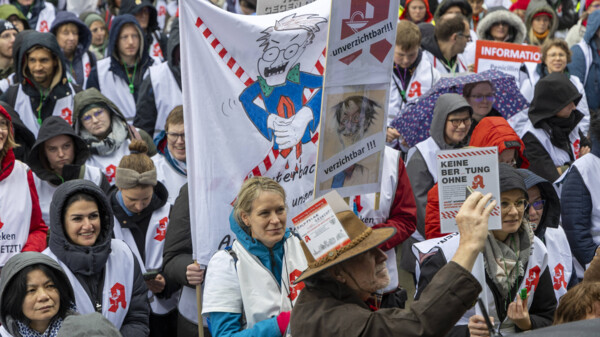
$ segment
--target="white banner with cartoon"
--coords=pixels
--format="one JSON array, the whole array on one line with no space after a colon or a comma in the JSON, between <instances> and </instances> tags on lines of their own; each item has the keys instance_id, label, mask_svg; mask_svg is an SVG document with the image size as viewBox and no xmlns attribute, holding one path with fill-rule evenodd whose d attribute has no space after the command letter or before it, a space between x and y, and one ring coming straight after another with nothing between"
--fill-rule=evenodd
<instances>
[{"instance_id":1,"label":"white banner with cartoon","mask_svg":"<svg viewBox=\"0 0 600 337\"><path fill-rule=\"evenodd\" d=\"M318 135L328 18L331 4L330 0L319 0L293 11L263 16L245 16L228 13L207 2L187 0L181 2L181 24L182 80L186 135L190 209L195 256L199 263L206 264L216 250L232 244L233 237L229 228L229 215L238 191L244 180L253 176L268 176L279 182L287 192L288 215L290 219L304 209L304 203L312 200Z\"/></svg>"},{"instance_id":2,"label":"white banner with cartoon","mask_svg":"<svg viewBox=\"0 0 600 337\"><path fill-rule=\"evenodd\" d=\"M351 0L337 3L329 25L326 71L324 79L324 86L321 133L316 177L315 194L318 197L333 189L344 197L375 192L379 192L385 143L386 119L396 31L398 0Z\"/></svg>"}]
</instances>

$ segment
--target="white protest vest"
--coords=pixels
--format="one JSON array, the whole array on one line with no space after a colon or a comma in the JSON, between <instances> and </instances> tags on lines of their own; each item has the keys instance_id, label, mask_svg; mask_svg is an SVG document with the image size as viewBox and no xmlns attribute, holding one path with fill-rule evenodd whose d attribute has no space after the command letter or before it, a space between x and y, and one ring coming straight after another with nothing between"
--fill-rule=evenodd
<instances>
[{"instance_id":1,"label":"white protest vest","mask_svg":"<svg viewBox=\"0 0 600 337\"><path fill-rule=\"evenodd\" d=\"M119 163L123 156L128 155L130 152L128 147L130 143L130 139L126 139L119 148L109 155L105 156L96 155L92 155L86 160L86 165L98 167L105 175L108 181L111 185L115 184L116 169Z\"/></svg>"},{"instance_id":2,"label":"white protest vest","mask_svg":"<svg viewBox=\"0 0 600 337\"><path fill-rule=\"evenodd\" d=\"M151 33L150 33L152 37L152 42L150 46L149 47L149 53L150 57L154 60L154 64L158 64L163 63L166 58L164 57L163 52L160 46L160 44L157 38L158 32L153 32Z\"/></svg>"},{"instance_id":3,"label":"white protest vest","mask_svg":"<svg viewBox=\"0 0 600 337\"><path fill-rule=\"evenodd\" d=\"M97 62L98 79L101 93L113 102L120 110L128 122L131 122L135 116L136 112L136 103L133 94L130 93L129 83L128 83L120 77L116 75L110 70L111 62L111 57L107 57ZM143 76L145 78L149 73L147 70Z\"/></svg>"},{"instance_id":4,"label":"white protest vest","mask_svg":"<svg viewBox=\"0 0 600 337\"><path fill-rule=\"evenodd\" d=\"M3 337L13 337L5 328L4 326L0 326L0 336Z\"/></svg>"},{"instance_id":5,"label":"white protest vest","mask_svg":"<svg viewBox=\"0 0 600 337\"><path fill-rule=\"evenodd\" d=\"M534 242L531 248L530 255L523 279L518 289L527 288L528 294L527 306L530 308L542 273L548 266L548 259L546 247L537 237L534 237ZM446 261L449 262L453 257L458 247L460 238L460 234L454 233L442 238L435 238L414 244L412 249L417 259L417 265L420 265L420 258L436 252L441 249ZM494 317L494 322L500 322L495 305L494 295L488 286L483 289L487 292L489 316ZM470 317L476 314L475 307L471 307L461 318L455 325L467 325ZM506 330L502 330L502 332L515 332L510 323L510 328ZM506 317L502 324L501 328L511 320ZM512 301L516 300L516 296L513 300Z\"/></svg>"},{"instance_id":6,"label":"white protest vest","mask_svg":"<svg viewBox=\"0 0 600 337\"><path fill-rule=\"evenodd\" d=\"M437 81L440 77L439 72L433 68L428 58L422 57L420 62L412 75L406 89L395 73L392 74L389 104L388 125L396 118L405 107L405 105L414 102L431 88ZM405 104L400 93L403 89L405 92L407 102Z\"/></svg>"},{"instance_id":7,"label":"white protest vest","mask_svg":"<svg viewBox=\"0 0 600 337\"><path fill-rule=\"evenodd\" d=\"M555 295L558 303L561 296L567 292L567 286L573 273L573 257L571 251L570 246L563 228L560 226L556 228L546 228L544 236L546 246L548 254L548 267L552 278Z\"/></svg>"},{"instance_id":8,"label":"white protest vest","mask_svg":"<svg viewBox=\"0 0 600 337\"><path fill-rule=\"evenodd\" d=\"M272 273L259 261L257 257L249 253L237 240L233 243L232 248L238 258L236 265L244 311L247 324L246 328L251 328L257 323L277 315L282 312L290 311L298 297L300 288L292 283L307 267L307 263L298 239L292 236L285 241L281 280L281 284L277 283Z\"/></svg>"},{"instance_id":9,"label":"white protest vest","mask_svg":"<svg viewBox=\"0 0 600 337\"><path fill-rule=\"evenodd\" d=\"M529 132L536 137L553 161L554 165L558 167L572 161L568 153L561 149L555 147L551 142L549 135L542 129L534 127L529 120L523 131L523 135ZM580 143L579 134L580 126L579 124L570 132L569 137L570 147L574 158L577 159L579 156Z\"/></svg>"},{"instance_id":10,"label":"white protest vest","mask_svg":"<svg viewBox=\"0 0 600 337\"><path fill-rule=\"evenodd\" d=\"M427 168L433 179L435 184L437 181L437 173L436 154L440 149L435 141L431 136L427 139L419 143L415 146L420 152L427 166Z\"/></svg>"},{"instance_id":11,"label":"white protest vest","mask_svg":"<svg viewBox=\"0 0 600 337\"><path fill-rule=\"evenodd\" d=\"M580 47L580 48L583 54L585 62L585 73L583 81L582 81L584 86L585 86L589 72L589 70L593 62L592 50L588 43L583 39L581 39L581 41L576 45Z\"/></svg>"},{"instance_id":12,"label":"white protest vest","mask_svg":"<svg viewBox=\"0 0 600 337\"><path fill-rule=\"evenodd\" d=\"M161 31L164 30L165 24L166 23L167 5L165 0L157 0L155 5L157 12L157 20Z\"/></svg>"},{"instance_id":13,"label":"white protest vest","mask_svg":"<svg viewBox=\"0 0 600 337\"><path fill-rule=\"evenodd\" d=\"M40 179L35 173L33 176L38 196L43 219L47 226L50 227L50 206L53 195L55 191L58 187L53 185L47 181ZM99 168L91 166L86 165L84 174L83 179L90 181L94 183L100 187L102 180L102 172Z\"/></svg>"},{"instance_id":14,"label":"white protest vest","mask_svg":"<svg viewBox=\"0 0 600 337\"><path fill-rule=\"evenodd\" d=\"M7 77L3 79L0 80L0 92L6 92L10 86L11 85L15 83L14 81L15 73L12 73Z\"/></svg>"},{"instance_id":15,"label":"white protest vest","mask_svg":"<svg viewBox=\"0 0 600 337\"><path fill-rule=\"evenodd\" d=\"M196 292L195 288L183 285L182 288L181 293L177 307L180 314L189 321L197 325L198 325L198 308L196 298ZM208 326L206 317L203 317L203 326L207 327ZM202 284L202 291L204 290L204 286Z\"/></svg>"},{"instance_id":16,"label":"white protest vest","mask_svg":"<svg viewBox=\"0 0 600 337\"><path fill-rule=\"evenodd\" d=\"M168 194L168 203L173 205L175 201L179 194L180 189L187 181L187 176L183 175L175 170L167 160L164 156L159 154L154 156L151 158L154 163L156 169L157 175L157 180L163 184L167 188Z\"/></svg>"},{"instance_id":17,"label":"white protest vest","mask_svg":"<svg viewBox=\"0 0 600 337\"><path fill-rule=\"evenodd\" d=\"M398 174L399 156L400 152L392 149L386 146L383 159L383 165L380 196L378 205L376 205L377 200L376 193L373 193L350 197L350 207L358 212L358 216L367 226L371 227L379 223L385 222L389 217L391 209L395 196L398 184ZM384 251L388 257L386 264L390 278L390 284L382 291L387 292L395 290L398 286L398 274L395 248Z\"/></svg>"},{"instance_id":18,"label":"white protest vest","mask_svg":"<svg viewBox=\"0 0 600 337\"><path fill-rule=\"evenodd\" d=\"M591 219L590 217L591 225L591 232L593 239L596 244L600 244L600 188L598 188L598 184L600 181L600 158L590 153L575 161L573 164L577 169L581 176L587 189L591 196L592 202Z\"/></svg>"},{"instance_id":19,"label":"white protest vest","mask_svg":"<svg viewBox=\"0 0 600 337\"><path fill-rule=\"evenodd\" d=\"M0 267L4 266L8 259L17 254L20 253L28 238L31 220L32 206L33 208L27 176L29 168L20 161L15 160L12 172L4 179L0 181Z\"/></svg>"},{"instance_id":20,"label":"white protest vest","mask_svg":"<svg viewBox=\"0 0 600 337\"><path fill-rule=\"evenodd\" d=\"M446 74L454 75L456 73L463 73L468 71L467 64L468 63L464 60L464 56L461 54L456 55L456 60L451 70L447 64L440 60L427 50L423 50L423 56L426 56L429 61L433 66L437 70L438 70L441 75Z\"/></svg>"},{"instance_id":21,"label":"white protest vest","mask_svg":"<svg viewBox=\"0 0 600 337\"><path fill-rule=\"evenodd\" d=\"M149 68L151 79L152 88L154 93L157 113L154 135L155 136L161 131L165 129L165 123L169 113L177 106L183 104L182 96L182 92L167 62L165 62Z\"/></svg>"},{"instance_id":22,"label":"white protest vest","mask_svg":"<svg viewBox=\"0 0 600 337\"><path fill-rule=\"evenodd\" d=\"M105 272L102 296L102 315L106 318L118 329L120 329L129 309L132 295L134 275L134 258L132 253L127 244L120 240L111 239L111 252L105 266ZM56 260L66 273L73 288L78 313L85 314L96 312L94 304L72 271L61 261L56 256L48 247L43 253Z\"/></svg>"},{"instance_id":23,"label":"white protest vest","mask_svg":"<svg viewBox=\"0 0 600 337\"><path fill-rule=\"evenodd\" d=\"M37 112L34 111L31 105L31 101L29 96L23 92L21 83L18 87L18 93L15 102L14 109L19 115L24 125L33 133L36 138L40 128L40 125L37 120ZM73 98L74 88L69 83L70 92L66 96L61 98L56 101L52 115L61 117L71 125L73 124L72 118L74 102Z\"/></svg>"},{"instance_id":24,"label":"white protest vest","mask_svg":"<svg viewBox=\"0 0 600 337\"><path fill-rule=\"evenodd\" d=\"M116 239L122 240L127 244L138 260L143 274L148 270L161 270L165 236L169 220L170 203L154 211L150 219L145 239L145 261L143 261L130 229L121 227L119 220L115 217L113 233ZM148 290L148 296L152 312L160 315L167 314L177 306L177 296L172 296L169 298L164 299L154 296L152 292Z\"/></svg>"},{"instance_id":25,"label":"white protest vest","mask_svg":"<svg viewBox=\"0 0 600 337\"><path fill-rule=\"evenodd\" d=\"M55 18L55 9L53 5L49 2L45 2L45 6L39 14L37 23L35 29L40 32L44 33L49 32L53 22Z\"/></svg>"},{"instance_id":26,"label":"white protest vest","mask_svg":"<svg viewBox=\"0 0 600 337\"><path fill-rule=\"evenodd\" d=\"M83 53L82 57L83 73L84 77L83 80L83 84L80 84L81 88L86 88L87 84L91 71L91 61L88 53L87 51ZM79 84L75 78L72 75L70 71L67 71L67 76L72 83Z\"/></svg>"}]
</instances>

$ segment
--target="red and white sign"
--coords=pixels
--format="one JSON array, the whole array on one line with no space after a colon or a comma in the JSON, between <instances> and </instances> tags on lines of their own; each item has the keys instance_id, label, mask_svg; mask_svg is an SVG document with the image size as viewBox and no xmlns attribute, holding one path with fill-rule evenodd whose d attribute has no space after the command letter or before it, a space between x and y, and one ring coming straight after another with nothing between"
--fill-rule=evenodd
<instances>
[{"instance_id":1,"label":"red and white sign","mask_svg":"<svg viewBox=\"0 0 600 337\"><path fill-rule=\"evenodd\" d=\"M541 54L539 46L534 46L483 40L476 40L475 72L482 72L489 69L495 69L512 75L518 80L519 76L519 72L522 64L527 63L541 63Z\"/></svg>"}]
</instances>

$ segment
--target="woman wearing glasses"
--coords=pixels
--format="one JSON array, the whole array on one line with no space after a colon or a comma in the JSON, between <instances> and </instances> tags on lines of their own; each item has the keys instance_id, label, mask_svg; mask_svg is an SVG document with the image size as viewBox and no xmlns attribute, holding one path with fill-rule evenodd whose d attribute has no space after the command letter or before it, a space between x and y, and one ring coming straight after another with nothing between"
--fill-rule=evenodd
<instances>
[{"instance_id":1,"label":"woman wearing glasses","mask_svg":"<svg viewBox=\"0 0 600 337\"><path fill-rule=\"evenodd\" d=\"M91 154L86 164L100 168L106 176L109 183L114 186L116 169L122 157L130 153L128 146L133 139L141 139L146 143L149 149L148 154L152 156L157 153L152 139L145 131L137 129L127 124L125 118L115 104L103 95L95 87L75 94L74 101L73 124L76 133L85 140Z\"/></svg>"},{"instance_id":2,"label":"woman wearing glasses","mask_svg":"<svg viewBox=\"0 0 600 337\"><path fill-rule=\"evenodd\" d=\"M545 243L548 253L548 266L553 282L555 295L558 301L569 289L577 283L577 277L573 263L573 257L567 237L564 230L560 224L560 215L561 209L560 200L553 185L548 181L525 169L519 169L519 173L523 176L528 191L529 205L526 215L531 225L535 235Z\"/></svg>"},{"instance_id":3,"label":"woman wearing glasses","mask_svg":"<svg viewBox=\"0 0 600 337\"><path fill-rule=\"evenodd\" d=\"M492 83L488 81L481 82L469 83L464 86L463 91L463 95L473 110L473 121L470 127L468 135L471 135L475 127L484 117L493 116L502 116L493 106L496 98L495 95L495 89Z\"/></svg>"},{"instance_id":4,"label":"woman wearing glasses","mask_svg":"<svg viewBox=\"0 0 600 337\"><path fill-rule=\"evenodd\" d=\"M526 36L526 28L519 16L509 11L504 7L494 7L482 18L477 27L477 31L478 39L483 40L515 43L522 44Z\"/></svg>"},{"instance_id":5,"label":"woman wearing glasses","mask_svg":"<svg viewBox=\"0 0 600 337\"><path fill-rule=\"evenodd\" d=\"M546 248L540 239L534 236L531 226L524 215L528 205L528 194L523 178L516 169L506 164L499 164L500 181L501 229L489 231L483 253L487 298L488 313L497 327L504 333L535 329L551 325L557 301L554 295L552 279L550 275ZM417 257L427 253L427 258L420 261L420 270L418 291L415 299L418 299L437 271L452 258L460 240L460 235L455 233L445 237L433 239L417 244L413 248ZM488 329L482 316L476 315L474 306L459 321L447 336L488 336Z\"/></svg>"}]
</instances>

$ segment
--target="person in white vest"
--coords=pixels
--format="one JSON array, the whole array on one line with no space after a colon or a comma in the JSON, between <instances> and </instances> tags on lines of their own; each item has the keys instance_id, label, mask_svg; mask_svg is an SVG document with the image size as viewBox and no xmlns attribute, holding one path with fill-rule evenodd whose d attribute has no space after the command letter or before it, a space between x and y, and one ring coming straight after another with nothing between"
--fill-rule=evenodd
<instances>
[{"instance_id":1,"label":"person in white vest","mask_svg":"<svg viewBox=\"0 0 600 337\"><path fill-rule=\"evenodd\" d=\"M421 32L415 24L406 20L398 21L395 47L394 52L394 67L390 87L390 92L388 108L388 124L396 118L407 105L414 102L425 93L439 80L440 76L439 71L434 68L426 57L423 57L423 51L420 47L421 41ZM399 140L398 146L405 152L409 150L406 145L401 139L400 133L395 128L387 127L386 142L389 143ZM390 145L395 147L395 143Z\"/></svg>"},{"instance_id":2,"label":"person in white vest","mask_svg":"<svg viewBox=\"0 0 600 337\"><path fill-rule=\"evenodd\" d=\"M26 17L13 5L8 4L0 5L0 19L6 20L11 22L19 32L30 29L28 21Z\"/></svg>"},{"instance_id":3,"label":"person in white vest","mask_svg":"<svg viewBox=\"0 0 600 337\"><path fill-rule=\"evenodd\" d=\"M97 88L119 108L128 121L132 121L136 113L136 101L140 94L141 81L149 74L149 68L154 62L150 57L145 44L143 32L135 17L129 14L123 14L114 18L109 34L108 56L97 62L96 67L92 69L86 88Z\"/></svg>"},{"instance_id":4,"label":"person in white vest","mask_svg":"<svg viewBox=\"0 0 600 337\"><path fill-rule=\"evenodd\" d=\"M434 34L424 35L421 44L424 51L423 56L427 57L429 61L442 75L446 74L453 75L460 72L465 72L469 69L467 62L461 53L463 53L468 42L472 40L470 33L469 25L466 18L460 14L447 14L434 26Z\"/></svg>"},{"instance_id":5,"label":"person in white vest","mask_svg":"<svg viewBox=\"0 0 600 337\"><path fill-rule=\"evenodd\" d=\"M10 0L10 4L14 5L28 20L29 27L43 33L49 31L55 17L56 9L53 4L48 1L42 0Z\"/></svg>"},{"instance_id":6,"label":"person in white vest","mask_svg":"<svg viewBox=\"0 0 600 337\"><path fill-rule=\"evenodd\" d=\"M108 30L105 23L104 19L98 14L94 12L85 12L80 15L80 18L90 30L92 35L91 42L88 50L93 53L97 60L100 60L106 57L107 48L108 44Z\"/></svg>"},{"instance_id":7,"label":"person in white vest","mask_svg":"<svg viewBox=\"0 0 600 337\"><path fill-rule=\"evenodd\" d=\"M598 95L598 89L597 84L600 77L600 55L597 53L600 48L597 35L600 28L600 11L594 11L588 16L586 30L582 40L570 49L573 53L572 60L568 65L570 74L577 76L584 86L589 109L596 112L600 107L600 95Z\"/></svg>"},{"instance_id":8,"label":"person in white vest","mask_svg":"<svg viewBox=\"0 0 600 337\"><path fill-rule=\"evenodd\" d=\"M110 201L115 217L114 237L122 240L130 247L141 266L146 284L149 290L148 295L151 307L150 320L150 336L165 336L176 331L177 327L177 296L178 284L164 275L162 271L163 250L165 237L169 222L169 214L171 206L168 202L168 192L164 185L157 181L157 171L152 161L147 155L147 145L141 140L133 140L129 147L132 153L122 158L116 172L116 187L109 196Z\"/></svg>"},{"instance_id":9,"label":"person in white vest","mask_svg":"<svg viewBox=\"0 0 600 337\"><path fill-rule=\"evenodd\" d=\"M560 224L560 199L554 187L551 183L528 170L524 169L519 169L519 173L523 176L525 184L528 190L529 206L527 211L528 219L536 236L545 244L548 254L548 266L550 274L552 278L553 286L557 301L570 289L579 282L574 267L574 260L568 240L563 228Z\"/></svg>"},{"instance_id":10,"label":"person in white vest","mask_svg":"<svg viewBox=\"0 0 600 337\"><path fill-rule=\"evenodd\" d=\"M269 178L258 176L246 180L240 190L230 217L230 227L237 239L231 247L218 251L211 259L207 267L202 308L202 314L208 318L211 328L211 333L214 337L229 336L242 331L249 335L268 337L289 336L289 323L291 311L304 285L293 283L307 267L307 262L298 238L286 227L287 211L285 191L278 183Z\"/></svg>"},{"instance_id":11,"label":"person in white vest","mask_svg":"<svg viewBox=\"0 0 600 337\"><path fill-rule=\"evenodd\" d=\"M14 78L15 66L12 55L15 38L18 32L14 25L8 21L4 20L0 20L0 80L0 90L5 91L9 85L14 83Z\"/></svg>"},{"instance_id":12,"label":"person in white vest","mask_svg":"<svg viewBox=\"0 0 600 337\"><path fill-rule=\"evenodd\" d=\"M4 108L0 108L0 221L2 229L2 234L0 242L0 269L9 258L23 251L33 251L42 252L46 247L46 239L48 228L43 221L32 172L27 165L15 159L13 148L17 145L14 140L13 128L10 116Z\"/></svg>"},{"instance_id":13,"label":"person in white vest","mask_svg":"<svg viewBox=\"0 0 600 337\"><path fill-rule=\"evenodd\" d=\"M430 137L410 149L406 169L415 199L417 208L417 230L411 238L412 242L422 241L425 237L425 213L427 201L427 194L437 181L437 170L435 156L438 150L458 148L465 146L467 141L467 134L472 122L473 109L461 95L451 93L441 95L438 99L434 108L433 117L430 129ZM414 264L407 264L402 267L410 271L414 271Z\"/></svg>"},{"instance_id":14,"label":"person in white vest","mask_svg":"<svg viewBox=\"0 0 600 337\"><path fill-rule=\"evenodd\" d=\"M577 264L581 267L587 269L598 250L600 243L600 190L597 185L600 180L600 118L596 117L591 119L590 132L592 143L592 152L576 160L563 178L561 184L561 210L562 224L570 244L572 252ZM578 277L583 277L580 273Z\"/></svg>"},{"instance_id":15,"label":"person in white vest","mask_svg":"<svg viewBox=\"0 0 600 337\"><path fill-rule=\"evenodd\" d=\"M119 15L128 14L135 16L144 34L144 42L143 46L148 50L150 56L157 65L167 59L164 53L167 41L166 35L162 34L158 22L158 13L153 1L149 0L121 0Z\"/></svg>"},{"instance_id":16,"label":"person in white vest","mask_svg":"<svg viewBox=\"0 0 600 337\"><path fill-rule=\"evenodd\" d=\"M35 174L34 179L41 209L43 218L46 224L50 224L50 205L55 189L64 182L75 179L84 179L92 181L104 191L108 192L110 185L100 168L84 165L90 153L84 140L77 136L71 126L59 117L52 116L45 120L36 141L29 154L27 164Z\"/></svg>"},{"instance_id":17,"label":"person in white vest","mask_svg":"<svg viewBox=\"0 0 600 337\"><path fill-rule=\"evenodd\" d=\"M74 291L77 311L81 314L99 312L118 328L123 337L143 337L149 335L148 320L150 311L147 295L147 290L140 265L128 245L121 240L112 239L114 216L109 202L103 191L98 186L87 180L71 180L60 185L53 196L51 210L51 231L48 248L43 252L58 262L67 275Z\"/></svg>"},{"instance_id":18,"label":"person in white vest","mask_svg":"<svg viewBox=\"0 0 600 337\"><path fill-rule=\"evenodd\" d=\"M169 194L168 199L169 204L173 205L178 195L181 188L187 181L186 148L183 108L181 105L174 108L167 117L165 130L156 137L155 142L159 155L153 156L152 159L157 171L157 178L167 189Z\"/></svg>"},{"instance_id":19,"label":"person in white vest","mask_svg":"<svg viewBox=\"0 0 600 337\"><path fill-rule=\"evenodd\" d=\"M12 257L2 269L2 277L0 281L0 324L0 337L26 337L33 336L56 337L66 317L76 315L75 308L75 296L67 275L57 262L43 254L35 252L27 252Z\"/></svg>"},{"instance_id":20,"label":"person in white vest","mask_svg":"<svg viewBox=\"0 0 600 337\"><path fill-rule=\"evenodd\" d=\"M525 155L530 162L529 170L552 183L559 178L576 159L590 152L589 142L579 127L584 115L575 109L582 96L566 75L562 73L552 73L539 80L535 87L534 96L529 109L529 118L520 136L525 144Z\"/></svg>"},{"instance_id":21,"label":"person in white vest","mask_svg":"<svg viewBox=\"0 0 600 337\"><path fill-rule=\"evenodd\" d=\"M64 11L58 13L52 25L50 32L56 36L59 45L64 55L67 69L67 75L72 83L78 84L81 88L85 88L92 69L96 64L96 59L93 53L88 50L92 40L92 34L88 27L76 16L72 13Z\"/></svg>"},{"instance_id":22,"label":"person in white vest","mask_svg":"<svg viewBox=\"0 0 600 337\"><path fill-rule=\"evenodd\" d=\"M145 131L136 129L127 124L118 107L94 88L79 93L75 96L74 127L77 134L85 140L91 153L86 164L100 168L104 173L109 183L113 185L115 181L116 168L122 157L130 153L128 146L133 139L141 139L145 141L149 149L148 153L151 157L156 154L156 148L151 138Z\"/></svg>"},{"instance_id":23,"label":"person in white vest","mask_svg":"<svg viewBox=\"0 0 600 337\"><path fill-rule=\"evenodd\" d=\"M17 78L20 82L10 86L0 99L11 105L18 113L21 119L36 137L43 120L52 115L59 116L72 125L73 121L73 97L79 88L72 85L68 81L63 55L54 35L36 32L31 32L24 36L21 43L17 48L18 54L16 59L17 73Z\"/></svg>"},{"instance_id":24,"label":"person in white vest","mask_svg":"<svg viewBox=\"0 0 600 337\"><path fill-rule=\"evenodd\" d=\"M183 99L181 85L180 50L179 23L179 18L174 18L172 27L167 44L167 53L165 56L168 61L149 68L149 74L142 83L136 107L136 115L132 124L155 136L165 128L165 120L172 109L179 105L183 105Z\"/></svg>"},{"instance_id":25,"label":"person in white vest","mask_svg":"<svg viewBox=\"0 0 600 337\"><path fill-rule=\"evenodd\" d=\"M502 229L489 231L483 252L486 291L488 313L495 323L499 323L502 333L530 330L551 325L557 301L554 295L553 285L548 266L548 257L546 248L540 239L534 235L530 224L524 216L528 203L527 191L523 178L516 169L507 164L501 163L499 169L500 198ZM435 275L454 255L463 234L454 233L442 238L436 238L413 245L413 251L418 261L420 273L416 300L426 291ZM475 307L467 311L447 336L488 336L488 329L483 316L475 314ZM526 289L526 296L522 296L522 289Z\"/></svg>"}]
</instances>

